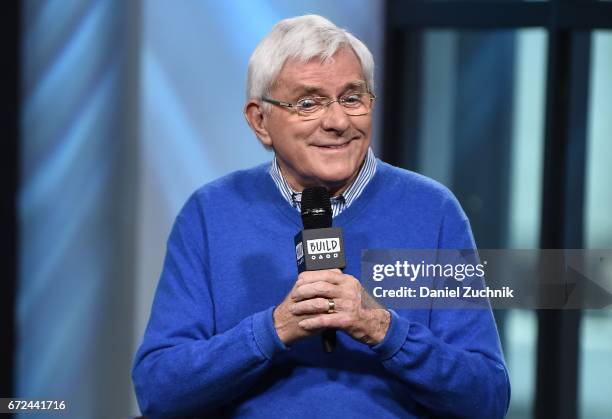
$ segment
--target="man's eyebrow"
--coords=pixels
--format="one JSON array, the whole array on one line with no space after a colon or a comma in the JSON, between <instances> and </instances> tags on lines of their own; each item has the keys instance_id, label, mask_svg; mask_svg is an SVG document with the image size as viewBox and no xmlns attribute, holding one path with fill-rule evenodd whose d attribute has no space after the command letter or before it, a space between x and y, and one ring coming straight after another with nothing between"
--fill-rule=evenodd
<instances>
[{"instance_id":1,"label":"man's eyebrow","mask_svg":"<svg viewBox=\"0 0 612 419\"><path fill-rule=\"evenodd\" d=\"M343 89L343 91L349 90L352 89L361 89L366 87L366 82L361 80L356 80L354 81L353 81L346 83Z\"/></svg>"},{"instance_id":2,"label":"man's eyebrow","mask_svg":"<svg viewBox=\"0 0 612 419\"><path fill-rule=\"evenodd\" d=\"M292 88L290 93L295 94L304 94L321 93L322 95L323 90L321 87L310 85L305 85L299 84Z\"/></svg>"}]
</instances>

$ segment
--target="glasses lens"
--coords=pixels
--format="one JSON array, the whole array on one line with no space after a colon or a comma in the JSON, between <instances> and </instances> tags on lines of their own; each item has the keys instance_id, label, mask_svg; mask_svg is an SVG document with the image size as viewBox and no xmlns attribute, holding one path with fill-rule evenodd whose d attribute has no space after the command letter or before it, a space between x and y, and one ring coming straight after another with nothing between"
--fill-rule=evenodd
<instances>
[{"instance_id":1,"label":"glasses lens","mask_svg":"<svg viewBox=\"0 0 612 419\"><path fill-rule=\"evenodd\" d=\"M345 96L339 100L340 101L347 115L356 116L368 114L370 110L372 101L369 93L360 93L358 94L353 94Z\"/></svg>"},{"instance_id":2,"label":"glasses lens","mask_svg":"<svg viewBox=\"0 0 612 419\"><path fill-rule=\"evenodd\" d=\"M372 96L368 93L357 93L344 96L338 100L345 113L350 116L358 116L367 114L370 112L372 100ZM322 116L332 102L330 99L323 97L315 97L313 98L305 98L298 101L297 104L298 115L305 119L315 119Z\"/></svg>"},{"instance_id":3,"label":"glasses lens","mask_svg":"<svg viewBox=\"0 0 612 419\"><path fill-rule=\"evenodd\" d=\"M324 98L305 98L297 101L297 105L298 115L309 118L318 117L321 112L325 107Z\"/></svg>"}]
</instances>

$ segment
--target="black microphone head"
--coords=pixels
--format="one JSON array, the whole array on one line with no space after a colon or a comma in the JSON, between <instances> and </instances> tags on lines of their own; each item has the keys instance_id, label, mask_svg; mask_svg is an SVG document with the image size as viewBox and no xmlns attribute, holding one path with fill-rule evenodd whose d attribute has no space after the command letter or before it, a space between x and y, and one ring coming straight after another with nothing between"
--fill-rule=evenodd
<instances>
[{"instance_id":1,"label":"black microphone head","mask_svg":"<svg viewBox=\"0 0 612 419\"><path fill-rule=\"evenodd\" d=\"M304 229L308 229L327 228L332 226L332 215L331 202L328 189L321 186L314 187L303 189L301 200L301 215Z\"/></svg>"}]
</instances>

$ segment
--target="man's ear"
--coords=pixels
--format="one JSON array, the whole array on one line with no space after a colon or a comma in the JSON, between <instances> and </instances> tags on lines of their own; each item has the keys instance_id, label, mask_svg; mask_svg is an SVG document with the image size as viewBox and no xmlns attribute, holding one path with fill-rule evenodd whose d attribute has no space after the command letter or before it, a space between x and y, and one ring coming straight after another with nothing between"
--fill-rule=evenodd
<instances>
[{"instance_id":1,"label":"man's ear","mask_svg":"<svg viewBox=\"0 0 612 419\"><path fill-rule=\"evenodd\" d=\"M244 107L243 113L248 124L255 133L255 134L265 147L269 148L272 147L272 142L266 126L263 106L260 102L253 100L248 100Z\"/></svg>"}]
</instances>

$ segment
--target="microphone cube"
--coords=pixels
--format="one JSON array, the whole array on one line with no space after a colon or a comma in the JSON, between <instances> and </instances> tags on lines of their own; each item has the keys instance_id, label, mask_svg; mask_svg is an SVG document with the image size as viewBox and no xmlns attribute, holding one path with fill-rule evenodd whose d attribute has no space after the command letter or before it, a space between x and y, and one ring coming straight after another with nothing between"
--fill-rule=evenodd
<instances>
[{"instance_id":1,"label":"microphone cube","mask_svg":"<svg viewBox=\"0 0 612 419\"><path fill-rule=\"evenodd\" d=\"M329 227L331 228L310 229L304 230L298 233L294 238L296 253L298 272L338 268L341 269L346 266L342 229L337 227Z\"/></svg>"}]
</instances>

